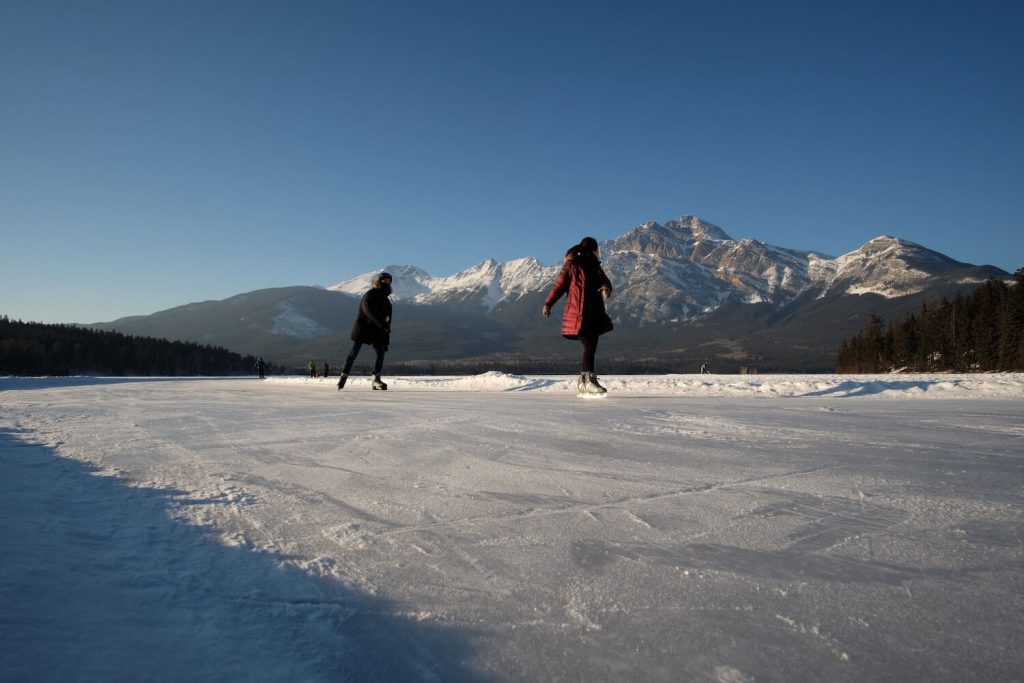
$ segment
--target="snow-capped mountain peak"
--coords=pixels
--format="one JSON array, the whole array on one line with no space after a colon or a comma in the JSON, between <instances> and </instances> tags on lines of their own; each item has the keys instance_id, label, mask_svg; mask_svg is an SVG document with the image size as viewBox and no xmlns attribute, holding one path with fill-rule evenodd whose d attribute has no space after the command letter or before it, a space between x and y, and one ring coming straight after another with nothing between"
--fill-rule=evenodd
<instances>
[{"instance_id":1,"label":"snow-capped mountain peak","mask_svg":"<svg viewBox=\"0 0 1024 683\"><path fill-rule=\"evenodd\" d=\"M924 290L935 278L969 267L911 241L883 234L871 240L858 249L831 260L815 261L812 269L814 276L823 283L820 296L836 291L852 295L877 294L890 298L914 294Z\"/></svg>"},{"instance_id":2,"label":"snow-capped mountain peak","mask_svg":"<svg viewBox=\"0 0 1024 683\"><path fill-rule=\"evenodd\" d=\"M716 225L706 222L695 216L685 215L679 218L667 222L665 227L670 230L677 230L689 233L694 241L731 241L732 239L726 232Z\"/></svg>"},{"instance_id":3,"label":"snow-capped mountain peak","mask_svg":"<svg viewBox=\"0 0 1024 683\"><path fill-rule=\"evenodd\" d=\"M503 265L500 283L501 290L505 298L518 298L527 293L541 291L546 287L550 287L562 265L556 264L552 266L545 266L537 259L533 257L510 260Z\"/></svg>"},{"instance_id":4,"label":"snow-capped mountain peak","mask_svg":"<svg viewBox=\"0 0 1024 683\"><path fill-rule=\"evenodd\" d=\"M683 216L662 225L655 221L641 224L620 237L607 243L603 251L612 251L617 252L630 251L678 260L688 259L696 251L710 251L719 243L732 240L727 234L718 227L692 216Z\"/></svg>"},{"instance_id":5,"label":"snow-capped mountain peak","mask_svg":"<svg viewBox=\"0 0 1024 683\"><path fill-rule=\"evenodd\" d=\"M422 304L462 302L479 298L481 304L489 311L506 299L516 299L529 292L537 291L551 284L560 266L545 267L535 257L513 259L503 265L491 257L451 276L441 277L433 276L414 266L390 266L364 274L332 286L328 289L361 296L369 287L374 277L384 269L393 274L393 299Z\"/></svg>"},{"instance_id":6,"label":"snow-capped mountain peak","mask_svg":"<svg viewBox=\"0 0 1024 683\"><path fill-rule=\"evenodd\" d=\"M831 294L877 294L888 297L906 296L923 290L939 278L972 268L912 242L883 234L854 251L836 258L769 245L752 238L734 240L722 229L695 216L685 215L662 224L655 221L646 222L613 239L601 242L601 258L617 292L608 305L613 319L643 324L691 319L712 312L727 301L782 305L809 291L821 297ZM385 266L394 276L394 298L420 304L451 303L478 305L486 312L531 293L546 293L554 281L562 263L546 266L532 256L501 263L490 258L453 275L437 278L414 266ZM328 288L361 296L380 269Z\"/></svg>"},{"instance_id":7,"label":"snow-capped mountain peak","mask_svg":"<svg viewBox=\"0 0 1024 683\"><path fill-rule=\"evenodd\" d=\"M372 285L373 280L382 272L387 272L393 275L393 297L398 300L408 299L412 300L419 296L430 293L430 288L428 283L432 278L427 272L414 266L406 265L388 265L372 271L367 272L326 288L329 290L342 292L361 297Z\"/></svg>"}]
</instances>

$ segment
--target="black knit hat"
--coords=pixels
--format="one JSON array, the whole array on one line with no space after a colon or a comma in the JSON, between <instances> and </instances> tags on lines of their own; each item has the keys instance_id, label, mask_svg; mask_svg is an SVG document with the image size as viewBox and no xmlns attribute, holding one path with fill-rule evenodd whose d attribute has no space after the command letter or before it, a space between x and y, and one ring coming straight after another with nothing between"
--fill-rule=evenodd
<instances>
[{"instance_id":1,"label":"black knit hat","mask_svg":"<svg viewBox=\"0 0 1024 683\"><path fill-rule=\"evenodd\" d=\"M383 280L393 281L393 278L391 274L387 272L382 272L377 278L378 281L385 281Z\"/></svg>"}]
</instances>

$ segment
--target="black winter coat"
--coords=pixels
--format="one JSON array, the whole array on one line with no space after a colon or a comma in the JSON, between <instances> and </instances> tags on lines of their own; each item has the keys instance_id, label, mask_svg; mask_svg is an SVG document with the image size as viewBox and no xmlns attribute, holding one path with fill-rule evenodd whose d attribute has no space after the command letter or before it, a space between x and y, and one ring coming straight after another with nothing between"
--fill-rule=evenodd
<instances>
[{"instance_id":1,"label":"black winter coat","mask_svg":"<svg viewBox=\"0 0 1024 683\"><path fill-rule=\"evenodd\" d=\"M352 340L375 346L383 346L386 351L389 344L392 310L392 305L389 298L391 290L390 286L375 286L366 293L360 303L357 318L352 328L351 335Z\"/></svg>"}]
</instances>

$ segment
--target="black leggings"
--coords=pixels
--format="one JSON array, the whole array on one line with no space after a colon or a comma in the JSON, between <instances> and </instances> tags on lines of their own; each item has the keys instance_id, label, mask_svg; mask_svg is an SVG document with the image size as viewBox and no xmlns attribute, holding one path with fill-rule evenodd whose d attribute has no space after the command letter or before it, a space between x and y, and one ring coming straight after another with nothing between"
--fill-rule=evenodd
<instances>
[{"instance_id":1,"label":"black leggings","mask_svg":"<svg viewBox=\"0 0 1024 683\"><path fill-rule=\"evenodd\" d=\"M343 374L349 374L356 358L364 342L355 341L349 353L343 370ZM374 345L374 349L376 353L376 357L373 372L375 376L380 375L382 370L384 359L384 355L385 351L383 345Z\"/></svg>"},{"instance_id":2,"label":"black leggings","mask_svg":"<svg viewBox=\"0 0 1024 683\"><path fill-rule=\"evenodd\" d=\"M582 335L578 337L583 346L583 353L581 363L581 372L594 372L595 362L595 358L599 337L598 335L590 335L584 336Z\"/></svg>"}]
</instances>

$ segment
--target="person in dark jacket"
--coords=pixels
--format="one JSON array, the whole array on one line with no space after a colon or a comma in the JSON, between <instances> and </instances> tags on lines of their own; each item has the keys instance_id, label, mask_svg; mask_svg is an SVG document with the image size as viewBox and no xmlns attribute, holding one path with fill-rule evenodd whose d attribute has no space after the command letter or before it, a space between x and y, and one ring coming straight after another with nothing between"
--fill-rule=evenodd
<instances>
[{"instance_id":1,"label":"person in dark jacket","mask_svg":"<svg viewBox=\"0 0 1024 683\"><path fill-rule=\"evenodd\" d=\"M606 390L599 382L595 372L595 359L599 336L612 330L614 326L605 309L604 301L611 296L612 284L600 265L598 243L593 237L587 237L566 252L563 267L543 306L542 313L547 318L550 314L551 308L563 294L567 295L562 321L562 335L568 339L578 339L582 344L581 375L578 382L578 392L582 395L605 395Z\"/></svg>"},{"instance_id":2,"label":"person in dark jacket","mask_svg":"<svg viewBox=\"0 0 1024 683\"><path fill-rule=\"evenodd\" d=\"M373 372L372 390L387 390L387 384L380 379L385 353L388 349L392 318L392 305L389 297L392 291L392 275L383 271L372 283L372 287L363 297L360 303L358 313L350 335L353 343L336 387L341 390L345 385L357 355L364 344L373 346L376 356Z\"/></svg>"}]
</instances>

